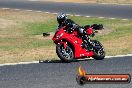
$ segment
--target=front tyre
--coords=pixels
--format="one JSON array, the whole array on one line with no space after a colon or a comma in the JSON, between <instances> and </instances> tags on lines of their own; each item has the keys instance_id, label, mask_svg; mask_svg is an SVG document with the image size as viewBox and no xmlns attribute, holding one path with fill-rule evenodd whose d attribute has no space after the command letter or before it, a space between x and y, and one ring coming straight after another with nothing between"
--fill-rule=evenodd
<instances>
[{"instance_id":1,"label":"front tyre","mask_svg":"<svg viewBox=\"0 0 132 88\"><path fill-rule=\"evenodd\" d=\"M94 51L94 56L92 57L96 60L103 60L105 56L105 50L103 46L99 41L95 40L93 40L94 45L95 47L93 51Z\"/></svg>"},{"instance_id":2,"label":"front tyre","mask_svg":"<svg viewBox=\"0 0 132 88\"><path fill-rule=\"evenodd\" d=\"M71 47L67 45L65 49L63 45L64 44L58 44L56 47L56 52L59 58L64 62L68 62L73 61L74 56L73 51Z\"/></svg>"}]
</instances>

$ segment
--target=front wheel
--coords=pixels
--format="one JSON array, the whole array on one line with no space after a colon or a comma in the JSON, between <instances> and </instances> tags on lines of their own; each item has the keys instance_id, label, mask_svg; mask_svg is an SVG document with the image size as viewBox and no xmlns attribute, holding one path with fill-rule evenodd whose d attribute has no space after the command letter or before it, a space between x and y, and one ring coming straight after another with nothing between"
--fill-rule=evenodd
<instances>
[{"instance_id":1,"label":"front wheel","mask_svg":"<svg viewBox=\"0 0 132 88\"><path fill-rule=\"evenodd\" d=\"M103 60L105 56L105 51L103 46L99 41L95 40L93 40L94 45L95 47L93 51L94 51L94 56L92 57L96 60Z\"/></svg>"},{"instance_id":2,"label":"front wheel","mask_svg":"<svg viewBox=\"0 0 132 88\"><path fill-rule=\"evenodd\" d=\"M58 56L62 61L67 62L73 61L74 56L73 51L71 47L67 45L65 49L64 46L62 44L58 44L56 47L56 52Z\"/></svg>"}]
</instances>

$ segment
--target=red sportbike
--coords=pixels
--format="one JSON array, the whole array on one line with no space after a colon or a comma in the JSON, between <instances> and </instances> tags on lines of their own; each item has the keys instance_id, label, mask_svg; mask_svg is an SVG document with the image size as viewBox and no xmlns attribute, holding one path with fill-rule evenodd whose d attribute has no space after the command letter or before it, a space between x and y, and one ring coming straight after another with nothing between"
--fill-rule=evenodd
<instances>
[{"instance_id":1,"label":"red sportbike","mask_svg":"<svg viewBox=\"0 0 132 88\"><path fill-rule=\"evenodd\" d=\"M104 59L105 55L105 51L102 45L99 41L95 40L92 40L93 44L94 42L94 47L95 47L97 48L93 48L85 42L86 41L82 39L77 32L78 31L71 31L71 30L69 31L66 26L59 28L56 32L52 39L56 45L56 52L58 56L62 61L67 62L76 60L84 58L88 58L86 57L90 58L91 57L97 60L101 60ZM90 26L89 28L85 30L88 34L91 33L92 35L92 31L94 33L92 28ZM87 49L86 47L87 45Z\"/></svg>"}]
</instances>

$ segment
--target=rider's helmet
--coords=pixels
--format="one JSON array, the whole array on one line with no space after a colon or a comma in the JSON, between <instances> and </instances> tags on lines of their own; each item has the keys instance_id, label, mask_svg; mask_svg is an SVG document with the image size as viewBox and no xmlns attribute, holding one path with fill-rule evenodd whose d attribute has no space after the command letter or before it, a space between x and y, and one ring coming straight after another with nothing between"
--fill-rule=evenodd
<instances>
[{"instance_id":1,"label":"rider's helmet","mask_svg":"<svg viewBox=\"0 0 132 88\"><path fill-rule=\"evenodd\" d=\"M67 15L64 13L59 13L57 17L57 20L59 24L61 24L67 19Z\"/></svg>"}]
</instances>

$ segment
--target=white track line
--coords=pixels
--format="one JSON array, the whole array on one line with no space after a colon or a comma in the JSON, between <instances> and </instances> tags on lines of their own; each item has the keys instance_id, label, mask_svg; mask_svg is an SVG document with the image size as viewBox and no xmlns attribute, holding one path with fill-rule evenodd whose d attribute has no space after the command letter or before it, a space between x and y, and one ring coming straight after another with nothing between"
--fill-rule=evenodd
<instances>
[{"instance_id":1,"label":"white track line","mask_svg":"<svg viewBox=\"0 0 132 88\"><path fill-rule=\"evenodd\" d=\"M76 16L82 16L80 15L73 15Z\"/></svg>"},{"instance_id":2,"label":"white track line","mask_svg":"<svg viewBox=\"0 0 132 88\"><path fill-rule=\"evenodd\" d=\"M108 18L111 19L117 19L115 18Z\"/></svg>"},{"instance_id":3,"label":"white track line","mask_svg":"<svg viewBox=\"0 0 132 88\"><path fill-rule=\"evenodd\" d=\"M27 0L30 1L39 1L37 0Z\"/></svg>"},{"instance_id":4,"label":"white track line","mask_svg":"<svg viewBox=\"0 0 132 88\"><path fill-rule=\"evenodd\" d=\"M14 63L10 63L0 64L0 66L6 66L10 65L10 66L14 65L18 65L27 64L32 64L39 63L39 61L33 61L31 62L24 62Z\"/></svg>"},{"instance_id":5,"label":"white track line","mask_svg":"<svg viewBox=\"0 0 132 88\"><path fill-rule=\"evenodd\" d=\"M10 63L0 64L0 66L8 66L17 65L30 64L36 64L40 62L41 61L34 61L30 62L24 62L14 63ZM107 56L104 58L111 58L111 59L115 57L121 57L132 56L132 54L128 54L126 55L121 55L111 56ZM88 59L89 60L94 58L87 58L85 59L78 59L81 60L87 60Z\"/></svg>"},{"instance_id":6,"label":"white track line","mask_svg":"<svg viewBox=\"0 0 132 88\"><path fill-rule=\"evenodd\" d=\"M101 19L106 17L99 17L97 18L101 18Z\"/></svg>"},{"instance_id":7,"label":"white track line","mask_svg":"<svg viewBox=\"0 0 132 88\"><path fill-rule=\"evenodd\" d=\"M113 3L97 3L99 4L110 5L123 5L127 6L128 5L132 5L130 4L125 4Z\"/></svg>"},{"instance_id":8,"label":"white track line","mask_svg":"<svg viewBox=\"0 0 132 88\"><path fill-rule=\"evenodd\" d=\"M59 14L57 13L50 13L53 14Z\"/></svg>"},{"instance_id":9,"label":"white track line","mask_svg":"<svg viewBox=\"0 0 132 88\"><path fill-rule=\"evenodd\" d=\"M43 11L37 11L35 12L41 13Z\"/></svg>"},{"instance_id":10,"label":"white track line","mask_svg":"<svg viewBox=\"0 0 132 88\"><path fill-rule=\"evenodd\" d=\"M31 12L32 11L40 13L43 12L49 14L49 13L53 14L57 14L59 13L48 12L40 11L28 10L23 10L26 11ZM71 14L67 14L67 15L74 16L81 16L83 15L75 14L76 15ZM7 10L12 8L2 8L0 9ZM106 18L104 17L97 17L101 19ZM126 21L130 19L120 19ZM22 9L20 9L13 9L17 11L20 10ZM117 19L115 18L107 18L110 19ZM88 18L92 16L86 16L84 17L88 17ZM36 0L31 0L34 1Z\"/></svg>"},{"instance_id":11,"label":"white track line","mask_svg":"<svg viewBox=\"0 0 132 88\"><path fill-rule=\"evenodd\" d=\"M129 19L123 19L121 20L127 21Z\"/></svg>"},{"instance_id":12,"label":"white track line","mask_svg":"<svg viewBox=\"0 0 132 88\"><path fill-rule=\"evenodd\" d=\"M17 11L21 9L13 9Z\"/></svg>"},{"instance_id":13,"label":"white track line","mask_svg":"<svg viewBox=\"0 0 132 88\"><path fill-rule=\"evenodd\" d=\"M2 8L3 10L7 10L11 8Z\"/></svg>"},{"instance_id":14,"label":"white track line","mask_svg":"<svg viewBox=\"0 0 132 88\"><path fill-rule=\"evenodd\" d=\"M92 16L84 16L88 18Z\"/></svg>"},{"instance_id":15,"label":"white track line","mask_svg":"<svg viewBox=\"0 0 132 88\"><path fill-rule=\"evenodd\" d=\"M24 10L30 12L34 10Z\"/></svg>"},{"instance_id":16,"label":"white track line","mask_svg":"<svg viewBox=\"0 0 132 88\"><path fill-rule=\"evenodd\" d=\"M132 54L128 54L126 55L122 55L110 56L106 56L106 58L109 58L120 57L132 56Z\"/></svg>"},{"instance_id":17,"label":"white track line","mask_svg":"<svg viewBox=\"0 0 132 88\"><path fill-rule=\"evenodd\" d=\"M66 15L70 15L72 14L68 14Z\"/></svg>"},{"instance_id":18,"label":"white track line","mask_svg":"<svg viewBox=\"0 0 132 88\"><path fill-rule=\"evenodd\" d=\"M49 12L44 12L47 13L51 13Z\"/></svg>"}]
</instances>

